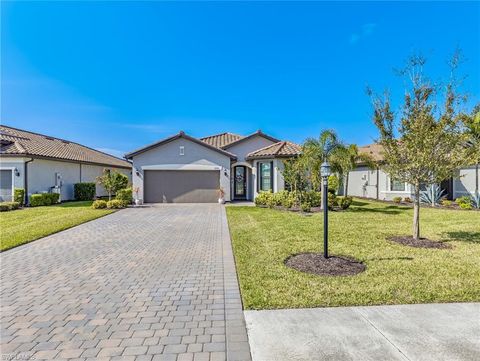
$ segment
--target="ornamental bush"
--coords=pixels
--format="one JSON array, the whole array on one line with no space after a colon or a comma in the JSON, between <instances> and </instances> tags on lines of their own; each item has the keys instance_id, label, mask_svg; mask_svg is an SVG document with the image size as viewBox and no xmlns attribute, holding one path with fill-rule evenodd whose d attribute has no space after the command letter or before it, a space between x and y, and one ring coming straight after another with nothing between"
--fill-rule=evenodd
<instances>
[{"instance_id":1,"label":"ornamental bush","mask_svg":"<svg viewBox=\"0 0 480 361\"><path fill-rule=\"evenodd\" d=\"M328 190L335 193L336 194L338 193L340 182L339 183L339 178L334 174L333 174L328 177Z\"/></svg>"},{"instance_id":2,"label":"ornamental bush","mask_svg":"<svg viewBox=\"0 0 480 361\"><path fill-rule=\"evenodd\" d=\"M270 191L261 191L257 196L254 201L257 206L267 206L270 200L273 196L273 193Z\"/></svg>"},{"instance_id":3,"label":"ornamental bush","mask_svg":"<svg viewBox=\"0 0 480 361\"><path fill-rule=\"evenodd\" d=\"M96 187L95 183L85 182L81 182L83 183L78 183L74 184L74 196L75 200L82 201L86 201L93 200L95 196L96 192Z\"/></svg>"},{"instance_id":4,"label":"ornamental bush","mask_svg":"<svg viewBox=\"0 0 480 361\"><path fill-rule=\"evenodd\" d=\"M338 198L335 194L328 192L328 208L331 210L338 206Z\"/></svg>"},{"instance_id":5,"label":"ornamental bush","mask_svg":"<svg viewBox=\"0 0 480 361\"><path fill-rule=\"evenodd\" d=\"M337 200L338 206L343 210L348 209L352 203L353 202L353 198L350 196L347 196L343 197L338 197Z\"/></svg>"},{"instance_id":6,"label":"ornamental bush","mask_svg":"<svg viewBox=\"0 0 480 361\"><path fill-rule=\"evenodd\" d=\"M20 206L24 204L25 190L24 188L15 188L14 191L14 195L13 200L14 202L18 202Z\"/></svg>"},{"instance_id":7,"label":"ornamental bush","mask_svg":"<svg viewBox=\"0 0 480 361\"><path fill-rule=\"evenodd\" d=\"M393 197L392 201L395 203L401 203L402 199L402 197L400 197L396 196L398 197Z\"/></svg>"},{"instance_id":8,"label":"ornamental bush","mask_svg":"<svg viewBox=\"0 0 480 361\"><path fill-rule=\"evenodd\" d=\"M107 204L106 204L108 209L120 209L125 208L125 204L124 201L118 200L119 199L115 199L107 202Z\"/></svg>"},{"instance_id":9,"label":"ornamental bush","mask_svg":"<svg viewBox=\"0 0 480 361\"><path fill-rule=\"evenodd\" d=\"M41 193L39 194L32 194L30 197L30 203L29 201L30 206L34 207L39 206L47 206L58 203L59 201L60 194L56 193Z\"/></svg>"},{"instance_id":10,"label":"ornamental bush","mask_svg":"<svg viewBox=\"0 0 480 361\"><path fill-rule=\"evenodd\" d=\"M121 189L117 191L115 199L119 200L123 202L127 205L132 204L133 200L132 189L130 186L129 188Z\"/></svg>"},{"instance_id":11,"label":"ornamental bush","mask_svg":"<svg viewBox=\"0 0 480 361\"><path fill-rule=\"evenodd\" d=\"M455 201L459 206L462 209L473 209L472 201L470 197L466 196L464 196L457 198Z\"/></svg>"},{"instance_id":12,"label":"ornamental bush","mask_svg":"<svg viewBox=\"0 0 480 361\"><path fill-rule=\"evenodd\" d=\"M107 201L103 200L95 200L92 204L91 208L92 207L94 209L103 209L107 208Z\"/></svg>"},{"instance_id":13,"label":"ornamental bush","mask_svg":"<svg viewBox=\"0 0 480 361\"><path fill-rule=\"evenodd\" d=\"M2 212L14 210L18 209L20 207L20 203L15 201L11 202L0 202L0 212Z\"/></svg>"},{"instance_id":14,"label":"ornamental bush","mask_svg":"<svg viewBox=\"0 0 480 361\"><path fill-rule=\"evenodd\" d=\"M301 203L301 208L302 212L310 212L311 210L311 204L308 202L305 202Z\"/></svg>"},{"instance_id":15,"label":"ornamental bush","mask_svg":"<svg viewBox=\"0 0 480 361\"><path fill-rule=\"evenodd\" d=\"M311 207L320 207L321 205L322 195L321 197L321 192L313 191L307 191L309 192L304 192L302 198L302 203L307 202L305 203L309 203Z\"/></svg>"}]
</instances>

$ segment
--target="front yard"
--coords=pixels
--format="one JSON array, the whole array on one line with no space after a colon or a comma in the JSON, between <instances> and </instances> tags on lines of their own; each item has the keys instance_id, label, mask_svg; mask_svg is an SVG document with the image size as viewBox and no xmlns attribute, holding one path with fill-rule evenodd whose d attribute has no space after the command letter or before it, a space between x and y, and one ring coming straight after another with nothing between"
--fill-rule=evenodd
<instances>
[{"instance_id":1,"label":"front yard","mask_svg":"<svg viewBox=\"0 0 480 361\"><path fill-rule=\"evenodd\" d=\"M386 241L387 236L411 234L412 208L356 199L350 210L342 212L330 212L330 254L355 257L367 266L366 271L355 276L335 277L306 274L286 267L283 261L290 255L303 252L323 252L323 214L319 213L309 216L271 209L248 207L227 207L227 212L244 307L248 309L298 308L305 307L420 303L480 301L480 212L421 208L422 236L448 243L452 249L422 249L409 247Z\"/></svg>"},{"instance_id":2,"label":"front yard","mask_svg":"<svg viewBox=\"0 0 480 361\"><path fill-rule=\"evenodd\" d=\"M71 202L50 206L35 207L0 213L0 250L3 251L37 239L66 229L113 212L113 210L101 209L91 209L92 202L86 202Z\"/></svg>"}]
</instances>

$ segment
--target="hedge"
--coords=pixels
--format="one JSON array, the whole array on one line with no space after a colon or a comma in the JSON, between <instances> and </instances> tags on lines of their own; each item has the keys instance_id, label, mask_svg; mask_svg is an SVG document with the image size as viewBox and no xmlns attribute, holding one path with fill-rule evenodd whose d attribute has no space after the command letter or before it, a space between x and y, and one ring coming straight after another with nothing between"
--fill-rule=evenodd
<instances>
[{"instance_id":1,"label":"hedge","mask_svg":"<svg viewBox=\"0 0 480 361\"><path fill-rule=\"evenodd\" d=\"M86 201L93 200L95 196L96 192L96 187L95 183L83 182L81 183L75 183L74 186L74 198L79 201Z\"/></svg>"},{"instance_id":2,"label":"hedge","mask_svg":"<svg viewBox=\"0 0 480 361\"><path fill-rule=\"evenodd\" d=\"M20 203L18 202L0 202L0 212L15 210L19 208L20 207Z\"/></svg>"},{"instance_id":3,"label":"hedge","mask_svg":"<svg viewBox=\"0 0 480 361\"><path fill-rule=\"evenodd\" d=\"M128 205L129 204L131 204L133 200L132 189L130 186L129 188L121 189L117 191L115 199L123 202Z\"/></svg>"},{"instance_id":4,"label":"hedge","mask_svg":"<svg viewBox=\"0 0 480 361\"><path fill-rule=\"evenodd\" d=\"M25 194L25 189L21 188L15 188L14 191L14 202L18 202L21 206L22 205L24 204Z\"/></svg>"},{"instance_id":5,"label":"hedge","mask_svg":"<svg viewBox=\"0 0 480 361\"><path fill-rule=\"evenodd\" d=\"M55 193L43 193L39 194L32 194L30 197L30 206L34 207L37 206L48 206L53 204L58 203L60 195L61 194Z\"/></svg>"}]
</instances>

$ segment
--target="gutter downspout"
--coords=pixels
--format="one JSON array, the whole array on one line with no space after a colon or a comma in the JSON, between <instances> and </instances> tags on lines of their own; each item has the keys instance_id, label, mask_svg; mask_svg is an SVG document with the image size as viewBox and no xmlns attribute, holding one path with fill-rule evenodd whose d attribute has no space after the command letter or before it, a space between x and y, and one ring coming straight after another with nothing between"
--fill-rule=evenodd
<instances>
[{"instance_id":1,"label":"gutter downspout","mask_svg":"<svg viewBox=\"0 0 480 361\"><path fill-rule=\"evenodd\" d=\"M33 162L34 160L34 158L29 158L31 159L25 162L24 163L24 185L25 193L24 198L25 196L24 203L26 205L28 205L29 201L28 194L28 163Z\"/></svg>"}]
</instances>

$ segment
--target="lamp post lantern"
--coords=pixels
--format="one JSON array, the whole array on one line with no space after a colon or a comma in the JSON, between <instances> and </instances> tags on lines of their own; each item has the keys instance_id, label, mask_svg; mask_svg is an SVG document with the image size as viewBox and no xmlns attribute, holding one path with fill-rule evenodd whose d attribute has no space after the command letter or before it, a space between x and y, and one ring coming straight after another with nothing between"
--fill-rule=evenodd
<instances>
[{"instance_id":1,"label":"lamp post lantern","mask_svg":"<svg viewBox=\"0 0 480 361\"><path fill-rule=\"evenodd\" d=\"M322 182L323 188L322 190L323 194L323 202L324 224L324 258L328 258L328 178L331 173L331 169L329 163L326 161L324 161L321 166L320 170L320 174L322 178Z\"/></svg>"}]
</instances>

